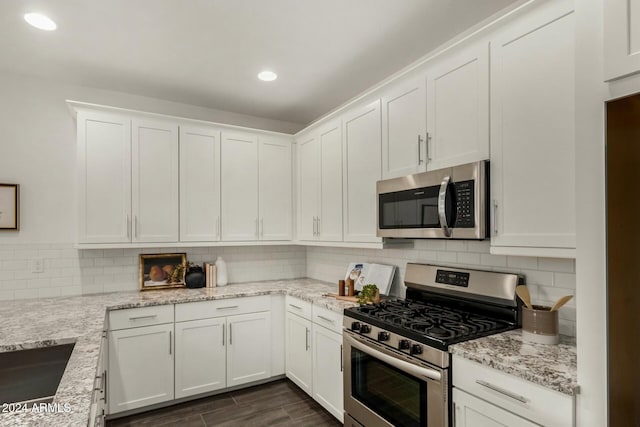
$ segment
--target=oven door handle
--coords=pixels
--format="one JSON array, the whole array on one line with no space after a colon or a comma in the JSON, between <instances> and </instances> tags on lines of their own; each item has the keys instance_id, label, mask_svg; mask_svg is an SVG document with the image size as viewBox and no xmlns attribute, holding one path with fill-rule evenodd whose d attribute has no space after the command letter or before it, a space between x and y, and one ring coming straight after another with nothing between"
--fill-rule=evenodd
<instances>
[{"instance_id":1,"label":"oven door handle","mask_svg":"<svg viewBox=\"0 0 640 427\"><path fill-rule=\"evenodd\" d=\"M441 373L436 370L423 367L397 358L375 349L368 345L356 340L345 334L345 338L351 346L367 354L392 366L405 372L420 378L427 379L431 379L437 381L441 381L442 377Z\"/></svg>"},{"instance_id":2,"label":"oven door handle","mask_svg":"<svg viewBox=\"0 0 640 427\"><path fill-rule=\"evenodd\" d=\"M441 183L438 198L438 213L442 231L445 237L451 237L451 230L450 230L446 215L446 197L451 178L450 176L445 176Z\"/></svg>"}]
</instances>

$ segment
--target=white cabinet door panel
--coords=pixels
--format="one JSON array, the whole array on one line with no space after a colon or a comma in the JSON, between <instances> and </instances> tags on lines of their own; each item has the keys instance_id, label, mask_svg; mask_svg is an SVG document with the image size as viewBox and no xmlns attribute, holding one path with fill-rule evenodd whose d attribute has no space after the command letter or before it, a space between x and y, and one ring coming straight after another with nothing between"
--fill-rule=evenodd
<instances>
[{"instance_id":1,"label":"white cabinet door panel","mask_svg":"<svg viewBox=\"0 0 640 427\"><path fill-rule=\"evenodd\" d=\"M292 234L292 172L291 145L290 140L259 136L259 180L260 240L291 240Z\"/></svg>"},{"instance_id":2,"label":"white cabinet door panel","mask_svg":"<svg viewBox=\"0 0 640 427\"><path fill-rule=\"evenodd\" d=\"M342 422L343 420L343 380L342 335L320 326L313 324L313 396L321 405Z\"/></svg>"},{"instance_id":3,"label":"white cabinet door panel","mask_svg":"<svg viewBox=\"0 0 640 427\"><path fill-rule=\"evenodd\" d=\"M193 242L218 241L220 237L220 131L214 128L186 126L180 126L180 241Z\"/></svg>"},{"instance_id":4,"label":"white cabinet door panel","mask_svg":"<svg viewBox=\"0 0 640 427\"><path fill-rule=\"evenodd\" d=\"M492 41L491 128L492 139L491 154L491 193L496 205L494 220L497 230L492 239L492 246L509 246L551 248L575 248L575 194L574 111L575 106L574 87L574 15L565 11L571 3L563 2L552 2L532 16L514 23Z\"/></svg>"},{"instance_id":5,"label":"white cabinet door panel","mask_svg":"<svg viewBox=\"0 0 640 427\"><path fill-rule=\"evenodd\" d=\"M133 242L178 242L179 215L178 158L179 154L178 139L178 126L172 123L158 121L132 120L132 186Z\"/></svg>"},{"instance_id":6,"label":"white cabinet door panel","mask_svg":"<svg viewBox=\"0 0 640 427\"><path fill-rule=\"evenodd\" d=\"M286 323L285 328L286 339L285 340L285 356L286 376L297 385L311 396L312 394L312 374L313 368L312 363L311 336L312 322L287 311L285 319Z\"/></svg>"},{"instance_id":7,"label":"white cabinet door panel","mask_svg":"<svg viewBox=\"0 0 640 427\"><path fill-rule=\"evenodd\" d=\"M78 202L79 206L78 217L78 243L124 243L130 241L131 205L131 121L128 117L104 113L79 112L77 117L78 135L78 185L79 193Z\"/></svg>"},{"instance_id":8,"label":"white cabinet door panel","mask_svg":"<svg viewBox=\"0 0 640 427\"><path fill-rule=\"evenodd\" d=\"M257 136L249 133L237 133L223 132L221 140L221 177L222 241L249 241L258 240L258 145Z\"/></svg>"},{"instance_id":9,"label":"white cabinet door panel","mask_svg":"<svg viewBox=\"0 0 640 427\"><path fill-rule=\"evenodd\" d=\"M343 196L344 220L344 242L380 242L380 238L376 237L377 225L376 198L376 183L381 177L381 120L380 99L363 107L351 110L343 119L344 139L343 157L344 173L344 192Z\"/></svg>"},{"instance_id":10,"label":"white cabinet door panel","mask_svg":"<svg viewBox=\"0 0 640 427\"><path fill-rule=\"evenodd\" d=\"M298 219L297 236L298 240L316 240L316 218L318 213L320 182L320 146L317 137L313 135L305 135L297 139L298 165Z\"/></svg>"},{"instance_id":11,"label":"white cabinet door panel","mask_svg":"<svg viewBox=\"0 0 640 427\"><path fill-rule=\"evenodd\" d=\"M388 91L382 98L382 159L383 163L382 174L383 179L387 179L425 171L427 166L425 149L426 125L426 107L425 80L421 77L409 79L411 80L393 83Z\"/></svg>"},{"instance_id":12,"label":"white cabinet door panel","mask_svg":"<svg viewBox=\"0 0 640 427\"><path fill-rule=\"evenodd\" d=\"M231 387L250 382L268 378L271 376L271 354L269 350L271 343L271 312L261 312L227 317L228 332L227 353L227 386Z\"/></svg>"},{"instance_id":13,"label":"white cabinet door panel","mask_svg":"<svg viewBox=\"0 0 640 427\"><path fill-rule=\"evenodd\" d=\"M221 389L226 387L226 353L225 338L226 318L213 318L209 319L175 323L175 395L176 399Z\"/></svg>"},{"instance_id":14,"label":"white cabinet door panel","mask_svg":"<svg viewBox=\"0 0 640 427\"><path fill-rule=\"evenodd\" d=\"M317 228L318 239L324 241L343 241L343 234L342 201L343 196L342 155L342 135L341 122L336 120L319 129L318 138L320 149L320 195Z\"/></svg>"},{"instance_id":15,"label":"white cabinet door panel","mask_svg":"<svg viewBox=\"0 0 640 427\"><path fill-rule=\"evenodd\" d=\"M120 330L110 332L108 369L108 395L109 413L112 414L174 399L174 367L172 335L174 324L167 324Z\"/></svg>"},{"instance_id":16,"label":"white cabinet door panel","mask_svg":"<svg viewBox=\"0 0 640 427\"><path fill-rule=\"evenodd\" d=\"M640 72L640 0L607 0L604 6L604 25L605 79L610 80Z\"/></svg>"},{"instance_id":17,"label":"white cabinet door panel","mask_svg":"<svg viewBox=\"0 0 640 427\"><path fill-rule=\"evenodd\" d=\"M455 416L455 427L534 427L538 425L492 404L473 396L458 389L453 388L453 396Z\"/></svg>"},{"instance_id":18,"label":"white cabinet door panel","mask_svg":"<svg viewBox=\"0 0 640 427\"><path fill-rule=\"evenodd\" d=\"M453 54L440 59L429 70L427 76L427 128L429 133L428 148L429 158L428 169L434 170L489 158L489 45L485 42L478 45L465 47Z\"/></svg>"}]
</instances>

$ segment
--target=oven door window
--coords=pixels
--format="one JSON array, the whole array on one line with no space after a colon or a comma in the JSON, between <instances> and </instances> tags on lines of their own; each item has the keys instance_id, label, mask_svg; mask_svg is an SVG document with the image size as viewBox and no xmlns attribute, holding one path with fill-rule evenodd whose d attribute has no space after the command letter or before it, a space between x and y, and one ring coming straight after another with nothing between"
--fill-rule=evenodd
<instances>
[{"instance_id":1,"label":"oven door window","mask_svg":"<svg viewBox=\"0 0 640 427\"><path fill-rule=\"evenodd\" d=\"M427 402L427 387L426 383L371 356L352 347L351 352L352 368L351 372L352 396L367 407L392 424L398 426L426 426Z\"/></svg>"},{"instance_id":2,"label":"oven door window","mask_svg":"<svg viewBox=\"0 0 640 427\"><path fill-rule=\"evenodd\" d=\"M440 223L438 213L438 199L439 187L435 186L390 193L384 193L379 195L379 225L380 229L416 228L440 228Z\"/></svg>"}]
</instances>

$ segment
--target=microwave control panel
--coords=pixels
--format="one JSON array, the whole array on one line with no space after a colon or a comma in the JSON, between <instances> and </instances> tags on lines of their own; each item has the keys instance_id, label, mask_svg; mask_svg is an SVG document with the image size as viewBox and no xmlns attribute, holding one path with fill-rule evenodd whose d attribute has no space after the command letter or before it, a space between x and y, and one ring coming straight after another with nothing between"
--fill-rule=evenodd
<instances>
[{"instance_id":1,"label":"microwave control panel","mask_svg":"<svg viewBox=\"0 0 640 427\"><path fill-rule=\"evenodd\" d=\"M454 183L456 198L456 213L455 228L471 228L475 227L474 214L474 206L475 202L474 195L474 180L467 181L463 181Z\"/></svg>"}]
</instances>

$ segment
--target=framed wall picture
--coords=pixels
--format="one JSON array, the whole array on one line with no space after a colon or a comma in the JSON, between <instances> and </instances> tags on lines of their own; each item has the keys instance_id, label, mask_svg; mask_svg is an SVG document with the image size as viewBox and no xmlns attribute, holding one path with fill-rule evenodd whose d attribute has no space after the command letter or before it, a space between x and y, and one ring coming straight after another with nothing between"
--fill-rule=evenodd
<instances>
[{"instance_id":1,"label":"framed wall picture","mask_svg":"<svg viewBox=\"0 0 640 427\"><path fill-rule=\"evenodd\" d=\"M19 230L19 184L4 184L0 183L0 230Z\"/></svg>"},{"instance_id":2,"label":"framed wall picture","mask_svg":"<svg viewBox=\"0 0 640 427\"><path fill-rule=\"evenodd\" d=\"M185 287L186 256L186 253L175 253L171 254L139 254L139 284L140 290L145 290L175 288Z\"/></svg>"}]
</instances>

